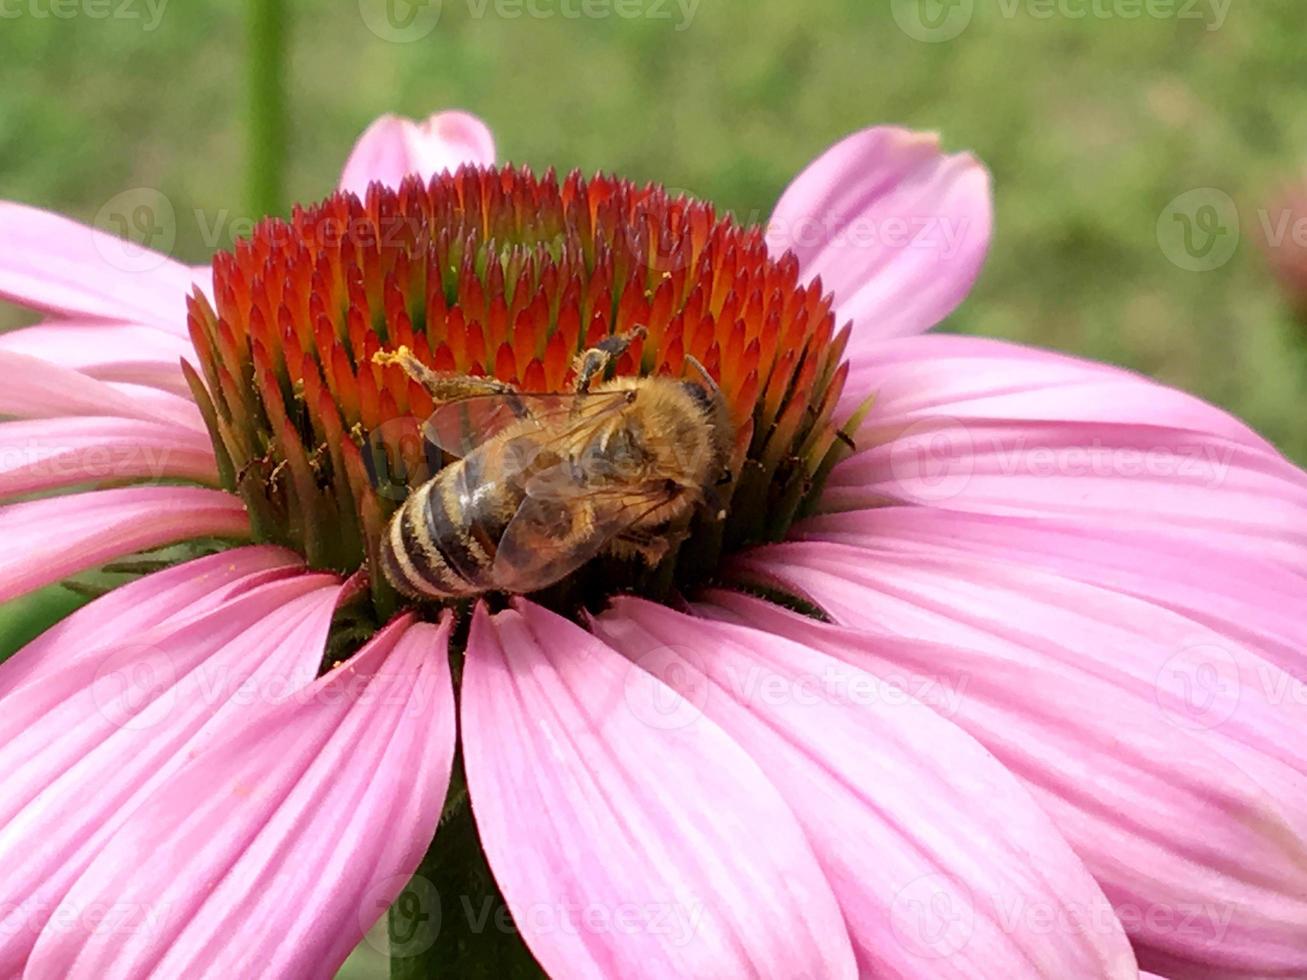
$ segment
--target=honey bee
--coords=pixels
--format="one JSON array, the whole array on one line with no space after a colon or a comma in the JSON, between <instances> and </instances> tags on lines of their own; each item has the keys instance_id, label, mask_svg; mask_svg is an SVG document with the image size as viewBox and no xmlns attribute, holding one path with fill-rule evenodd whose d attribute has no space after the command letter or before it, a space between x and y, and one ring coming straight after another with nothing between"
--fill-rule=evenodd
<instances>
[{"instance_id":1,"label":"honey bee","mask_svg":"<svg viewBox=\"0 0 1307 980\"><path fill-rule=\"evenodd\" d=\"M431 393L438 406L423 428L426 439L458 459L410 494L391 519L381 544L381 570L399 592L414 598L452 599L492 592L529 593L552 585L601 553L640 558L653 567L666 555L671 543L668 529L700 507L718 508L716 487L728 480L734 433L729 411L716 384L696 361L702 382L667 377L623 377L595 383L643 330L638 328L629 334L610 337L575 359L576 381L572 393L529 394L492 379L435 375L404 350L377 358L399 364Z\"/></svg>"}]
</instances>

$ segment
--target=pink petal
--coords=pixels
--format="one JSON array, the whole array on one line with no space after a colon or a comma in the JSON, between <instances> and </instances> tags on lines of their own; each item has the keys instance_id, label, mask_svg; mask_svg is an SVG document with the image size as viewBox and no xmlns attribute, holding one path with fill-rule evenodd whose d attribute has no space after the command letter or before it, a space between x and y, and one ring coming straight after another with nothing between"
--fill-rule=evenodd
<instances>
[{"instance_id":1,"label":"pink petal","mask_svg":"<svg viewBox=\"0 0 1307 980\"><path fill-rule=\"evenodd\" d=\"M211 483L218 481L211 441L201 433L160 422L118 418L69 417L0 423L0 498L100 481L179 479Z\"/></svg>"},{"instance_id":2,"label":"pink petal","mask_svg":"<svg viewBox=\"0 0 1307 980\"><path fill-rule=\"evenodd\" d=\"M1039 650L1040 664L1083 671L1139 696L1149 706L1188 720L1190 687L1198 665L1210 661L1230 687L1216 692L1211 717L1224 737L1238 741L1307 775L1307 744L1291 733L1307 729L1307 702L1296 704L1294 697L1269 697L1270 690L1292 693L1294 680L1251 649L1178 613L1130 596L1005 560L1003 552L976 555L942 549L932 554L804 541L751 551L741 563L742 575L780 581L799 589L844 625L957 645L963 642L1009 656L1014 643Z\"/></svg>"},{"instance_id":3,"label":"pink petal","mask_svg":"<svg viewBox=\"0 0 1307 980\"><path fill-rule=\"evenodd\" d=\"M861 975L902 977L1135 977L1134 954L1106 899L1082 864L1016 778L967 735L919 702L871 675L804 646L748 628L701 621L647 602L620 599L595 624L597 633L636 664L664 680L684 697L682 711L701 710L751 753L793 808L830 880L857 948ZM1040 931L1031 917L1034 909L1067 927Z\"/></svg>"},{"instance_id":4,"label":"pink petal","mask_svg":"<svg viewBox=\"0 0 1307 980\"><path fill-rule=\"evenodd\" d=\"M61 416L115 416L167 422L201 432L205 431L203 419L195 405L189 398L153 388L145 388L125 382L102 382L75 370L24 354L0 350L0 373L6 380L0 390L0 414L24 418L37 418Z\"/></svg>"},{"instance_id":5,"label":"pink petal","mask_svg":"<svg viewBox=\"0 0 1307 980\"><path fill-rule=\"evenodd\" d=\"M805 540L822 540L887 551L942 555L962 552L1046 571L1138 597L1179 613L1248 647L1300 680L1307 681L1307 603L1301 577L1263 558L1231 553L1194 540L1176 540L1144 531L1121 535L1104 534L1063 519L1002 517L917 507L888 507L816 517L795 526L791 534Z\"/></svg>"},{"instance_id":6,"label":"pink petal","mask_svg":"<svg viewBox=\"0 0 1307 980\"><path fill-rule=\"evenodd\" d=\"M152 326L126 323L93 323L82 321L48 322L0 334L0 350L34 357L76 370L103 381L124 381L161 388L189 398L189 390L180 369L180 359L194 357L194 351L188 339Z\"/></svg>"},{"instance_id":7,"label":"pink petal","mask_svg":"<svg viewBox=\"0 0 1307 980\"><path fill-rule=\"evenodd\" d=\"M893 127L876 127L853 134L825 152L792 182L777 205L766 236L773 255L793 249L807 278L820 276L825 289L833 292L839 320L853 319L855 329L847 352L854 367L868 359L871 345L878 339L921 333L944 319L970 291L987 254L992 224L992 206L988 172L971 154L942 155L937 136Z\"/></svg>"},{"instance_id":8,"label":"pink petal","mask_svg":"<svg viewBox=\"0 0 1307 980\"><path fill-rule=\"evenodd\" d=\"M1239 422L1200 401L1138 377L1017 348L970 339L967 354L950 358L944 338L914 338L882 345L889 353L882 370L862 372L878 396L871 413L856 437L860 450L833 470L821 503L823 511L847 511L893 503L910 503L957 511L1060 518L1098 529L1157 533L1218 546L1250 557L1271 556L1301 571L1307 568L1307 477ZM987 347L995 356L972 356Z\"/></svg>"},{"instance_id":9,"label":"pink petal","mask_svg":"<svg viewBox=\"0 0 1307 980\"><path fill-rule=\"evenodd\" d=\"M1186 393L1165 386L1130 371L1037 348L985 338L942 334L888 340L878 345L872 358L853 364L845 391L844 409L851 410L872 394L876 400L868 423L869 434L858 441L875 441L875 435L942 418L966 423L1011 421L1146 424L1213 435L1269 450L1269 444L1237 418Z\"/></svg>"},{"instance_id":10,"label":"pink petal","mask_svg":"<svg viewBox=\"0 0 1307 980\"><path fill-rule=\"evenodd\" d=\"M68 889L127 818L158 787L229 728L242 723L266 703L303 687L315 677L341 587L328 575L303 575L270 582L181 625L170 624L139 634L127 634L92 658L78 658L61 669L51 669L0 704L0 775L7 789L0 807L0 862L6 869L0 888L0 975L12 975L21 967L46 922L53 918L58 928L70 906L59 906Z\"/></svg>"},{"instance_id":11,"label":"pink petal","mask_svg":"<svg viewBox=\"0 0 1307 980\"><path fill-rule=\"evenodd\" d=\"M131 321L152 324L183 337L187 334L185 298L193 286L192 270L159 253L152 259L143 247L131 264L114 260L122 254L123 242L106 233L43 210L11 202L0 202L0 297L23 306L79 318Z\"/></svg>"},{"instance_id":12,"label":"pink petal","mask_svg":"<svg viewBox=\"0 0 1307 980\"><path fill-rule=\"evenodd\" d=\"M1214 545L1252 557L1272 557L1302 572L1307 572L1307 491L1300 474L1280 458L1215 437L1145 426L1104 426L1050 423L976 424L933 423L849 458L833 471L820 505L824 511L845 511L886 503L910 503L966 512L1059 518L1107 533L1155 532Z\"/></svg>"},{"instance_id":13,"label":"pink petal","mask_svg":"<svg viewBox=\"0 0 1307 980\"><path fill-rule=\"evenodd\" d=\"M71 614L0 664L0 698L47 671L65 668L97 654L104 646L175 620L200 615L254 587L304 570L303 560L291 551L271 546L245 546L184 562L118 587Z\"/></svg>"},{"instance_id":14,"label":"pink petal","mask_svg":"<svg viewBox=\"0 0 1307 980\"><path fill-rule=\"evenodd\" d=\"M1302 973L1307 966L1307 818L1307 750L1299 735L1307 722L1307 700L1294 697L1300 684L1236 640L1179 614L1136 598L1005 561L1003 553L948 555L813 542L763 549L744 558L742 575L774 582L817 603L846 631L781 614L759 603L715 597L756 628L787 635L884 676L896 670L910 691L944 692L943 709L1024 780L1112 899L1145 967L1181 960L1190 966L1176 976Z\"/></svg>"},{"instance_id":15,"label":"pink petal","mask_svg":"<svg viewBox=\"0 0 1307 980\"><path fill-rule=\"evenodd\" d=\"M197 758L140 806L75 883L61 903L76 911L107 904L132 910L134 929L96 929L83 914L50 921L37 943L27 970L41 976L119 978L144 976L330 976L406 883L434 834L448 784L454 748L454 708L446 652L448 624L438 628L400 619L346 664L294 696L258 710L242 728L208 744Z\"/></svg>"},{"instance_id":16,"label":"pink petal","mask_svg":"<svg viewBox=\"0 0 1307 980\"><path fill-rule=\"evenodd\" d=\"M683 726L651 724L649 712L673 692L580 628L525 601L493 619L480 607L473 620L461 690L465 764L473 810L485 852L523 938L549 975L572 977L853 976L853 953L835 900L794 817L752 760L722 731L702 717L688 718Z\"/></svg>"},{"instance_id":17,"label":"pink petal","mask_svg":"<svg viewBox=\"0 0 1307 980\"><path fill-rule=\"evenodd\" d=\"M0 507L0 539L6 543L0 555L0 602L128 554L184 540L204 537L241 538L249 536L248 519L239 498L218 490L178 486L132 487L47 498Z\"/></svg>"},{"instance_id":18,"label":"pink petal","mask_svg":"<svg viewBox=\"0 0 1307 980\"><path fill-rule=\"evenodd\" d=\"M345 164L340 183L341 189L363 196L369 183L375 181L394 188L407 174L418 174L425 180L442 171L455 171L462 164L493 165L495 161L495 147L491 131L480 119L463 111L445 111L431 116L420 123L392 115L384 115L373 122L359 139Z\"/></svg>"}]
</instances>

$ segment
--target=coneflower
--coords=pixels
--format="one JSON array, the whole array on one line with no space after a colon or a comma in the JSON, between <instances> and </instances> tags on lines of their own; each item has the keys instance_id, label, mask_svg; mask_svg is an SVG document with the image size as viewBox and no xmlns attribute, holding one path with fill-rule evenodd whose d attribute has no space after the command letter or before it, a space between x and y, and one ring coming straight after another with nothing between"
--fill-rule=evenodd
<instances>
[{"instance_id":1,"label":"coneflower","mask_svg":"<svg viewBox=\"0 0 1307 980\"><path fill-rule=\"evenodd\" d=\"M923 335L964 298L989 247L989 176L972 157L942 155L934 137L877 127L843 140L796 178L763 230L652 186L498 166L486 127L461 113L418 124L386 116L363 134L337 194L258 228L201 274L162 258L149 275L106 265L94 231L26 206L0 204L0 294L49 317L0 339L0 493L19 500L1 509L0 600L149 549L196 540L207 553L132 581L84 607L0 666L0 973L39 976L329 976L433 848L480 846L530 954L550 976L1135 977L1140 967L1180 978L1307 974L1307 750L1303 746L1307 477L1239 421L1193 398L1118 369L987 339ZM723 392L737 437L721 514L694 520L658 566L603 555L540 594L445 604L407 600L376 570L379 542L392 512L445 461L420 438L431 395L383 353L404 348L435 373L486 375L528 391L568 391L574 355L608 336L635 333L616 373L682 376L697 361Z\"/></svg>"}]
</instances>

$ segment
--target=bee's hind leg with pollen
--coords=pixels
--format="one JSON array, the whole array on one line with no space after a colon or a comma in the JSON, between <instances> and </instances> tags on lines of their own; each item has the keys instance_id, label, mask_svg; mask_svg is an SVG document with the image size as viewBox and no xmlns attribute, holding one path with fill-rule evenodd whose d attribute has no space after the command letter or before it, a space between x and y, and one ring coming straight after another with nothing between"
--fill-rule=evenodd
<instances>
[{"instance_id":1,"label":"bee's hind leg with pollen","mask_svg":"<svg viewBox=\"0 0 1307 980\"><path fill-rule=\"evenodd\" d=\"M372 362L383 366L393 364L402 368L408 376L422 386L437 404L474 396L495 394L510 395L519 393L515 386L494 378L460 374L443 374L432 370L418 360L406 346L401 346L392 352L378 351L373 355Z\"/></svg>"},{"instance_id":2,"label":"bee's hind leg with pollen","mask_svg":"<svg viewBox=\"0 0 1307 980\"><path fill-rule=\"evenodd\" d=\"M615 334L605 338L594 346L577 355L573 362L573 368L576 374L575 390L579 395L588 392L592 383L597 379L601 379L611 364L630 348L635 341L646 336L648 330L643 326L637 326L623 334Z\"/></svg>"}]
</instances>

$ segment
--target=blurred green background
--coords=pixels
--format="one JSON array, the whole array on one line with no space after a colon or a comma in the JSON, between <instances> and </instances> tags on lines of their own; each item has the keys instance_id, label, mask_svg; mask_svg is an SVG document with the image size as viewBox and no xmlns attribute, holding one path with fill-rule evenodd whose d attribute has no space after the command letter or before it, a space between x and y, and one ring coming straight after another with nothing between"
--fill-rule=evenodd
<instances>
[{"instance_id":1,"label":"blurred green background","mask_svg":"<svg viewBox=\"0 0 1307 980\"><path fill-rule=\"evenodd\" d=\"M1292 457L1307 462L1301 394L1307 382L1307 331L1288 314L1257 241L1276 190L1307 165L1307 80L1302 0L597 0L345 0L334 2L289 3L287 168L282 206L328 193L357 134L382 111L421 117L440 107L467 107L491 123L503 158L538 166L609 170L691 191L745 215L765 216L792 174L843 134L879 120L939 130L950 148L975 150L994 174L998 224L990 260L976 291L947 328L1031 342L1126 365L1198 393L1246 418ZM247 172L246 7L224 0L5 0L0 7L0 197L41 205L89 221L119 192L146 187L165 196L177 212L175 255L198 263L254 217ZM1159 234L1174 198L1197 188L1213 188L1233 201L1242 238L1228 260L1204 272L1183 268ZM0 309L0 327L24 322L16 312Z\"/></svg>"}]
</instances>

